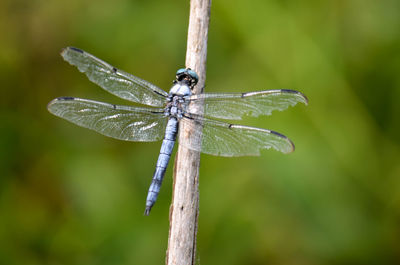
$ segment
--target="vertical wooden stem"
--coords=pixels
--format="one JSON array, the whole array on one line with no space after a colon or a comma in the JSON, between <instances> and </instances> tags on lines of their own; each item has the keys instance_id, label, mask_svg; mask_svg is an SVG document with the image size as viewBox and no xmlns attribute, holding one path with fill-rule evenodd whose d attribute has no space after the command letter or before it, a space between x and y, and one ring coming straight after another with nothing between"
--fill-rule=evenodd
<instances>
[{"instance_id":1,"label":"vertical wooden stem","mask_svg":"<svg viewBox=\"0 0 400 265\"><path fill-rule=\"evenodd\" d=\"M196 242L199 208L199 175L200 153L188 149L179 144L176 156L174 170L173 194L172 203L170 209L170 224L168 246L166 261L166 265L195 265ZM208 32L211 0L191 0L186 59L186 67L190 68L196 72L199 76L199 81L193 92L194 94L202 93L204 88L206 73L206 63ZM179 133L179 141L181 142L191 135L190 129L181 126Z\"/></svg>"}]
</instances>

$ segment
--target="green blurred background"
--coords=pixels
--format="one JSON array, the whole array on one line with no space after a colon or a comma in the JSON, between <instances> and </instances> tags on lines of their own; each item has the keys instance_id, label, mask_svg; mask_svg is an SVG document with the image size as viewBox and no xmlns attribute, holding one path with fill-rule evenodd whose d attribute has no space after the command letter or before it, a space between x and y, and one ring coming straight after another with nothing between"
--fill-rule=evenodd
<instances>
[{"instance_id":1,"label":"green blurred background","mask_svg":"<svg viewBox=\"0 0 400 265\"><path fill-rule=\"evenodd\" d=\"M290 137L296 145L296 151L289 155L267 150L259 157L225 158L202 155L200 174L200 213L198 237L198 264L288 265L347 264L400 264L400 38L400 0L296 1L261 0L247 1L215 0L212 5L207 64L207 92L246 92L256 90L286 88L300 90L310 98L309 106L299 105L269 117L245 118L243 124L276 130ZM0 5L0 78L1 83L0 110L0 264L10 265L65 264L163 264L167 246L169 205L171 200L172 170L170 166L158 201L149 217L143 216L145 200L161 143L135 143L118 141L71 124L48 113L45 105L56 96L73 96L121 104L130 104L103 91L59 56L60 49L69 45L81 48L114 65L168 90L176 70L184 66L189 6L188 1L71 0L67 1L21 0L1 0Z\"/></svg>"}]
</instances>

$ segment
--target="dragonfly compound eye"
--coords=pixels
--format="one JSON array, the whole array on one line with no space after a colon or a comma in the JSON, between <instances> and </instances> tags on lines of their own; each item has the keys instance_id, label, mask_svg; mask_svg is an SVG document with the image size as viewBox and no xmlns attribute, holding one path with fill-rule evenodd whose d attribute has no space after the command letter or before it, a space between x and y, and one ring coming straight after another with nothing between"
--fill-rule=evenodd
<instances>
[{"instance_id":1,"label":"dragonfly compound eye","mask_svg":"<svg viewBox=\"0 0 400 265\"><path fill-rule=\"evenodd\" d=\"M199 78L196 72L194 71L189 68L187 70L187 74L191 77L193 81L192 82L193 86L197 84Z\"/></svg>"},{"instance_id":2,"label":"dragonfly compound eye","mask_svg":"<svg viewBox=\"0 0 400 265\"><path fill-rule=\"evenodd\" d=\"M182 69L178 69L176 73L176 76L177 78L183 74L187 71L185 68L180 68Z\"/></svg>"},{"instance_id":3,"label":"dragonfly compound eye","mask_svg":"<svg viewBox=\"0 0 400 265\"><path fill-rule=\"evenodd\" d=\"M193 88L193 86L197 84L198 80L198 76L197 73L189 68L184 69L184 68L180 69L179 69L176 74L176 80L180 81L185 80L187 80L188 81L190 86Z\"/></svg>"}]
</instances>

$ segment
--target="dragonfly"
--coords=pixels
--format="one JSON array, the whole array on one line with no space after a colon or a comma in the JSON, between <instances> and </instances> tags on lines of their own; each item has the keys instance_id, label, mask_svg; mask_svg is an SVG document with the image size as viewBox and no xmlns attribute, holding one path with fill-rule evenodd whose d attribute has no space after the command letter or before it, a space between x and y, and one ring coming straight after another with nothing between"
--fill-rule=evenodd
<instances>
[{"instance_id":1,"label":"dragonfly","mask_svg":"<svg viewBox=\"0 0 400 265\"><path fill-rule=\"evenodd\" d=\"M149 82L121 70L80 49L72 47L62 49L61 55L65 60L86 75L88 79L110 93L125 100L132 102L150 106L144 107L116 105L92 100L72 97L60 97L51 101L47 107L50 113L76 124L113 138L128 141L150 142L162 140L162 144L149 190L146 201L145 216L149 214L158 196L161 186L176 140L179 129L183 126L190 129L191 133L188 141L180 141L186 148L207 154L228 157L239 156L260 155L260 150L272 148L283 153L291 153L295 148L293 142L283 134L270 130L228 123L220 120L241 120L243 116L251 116L270 115L272 111L277 110L281 111L300 103L308 104L308 100L305 95L298 91L286 89L270 90L242 93L211 93L191 94L199 79L197 73L189 68L183 68L178 70L169 93Z\"/></svg>"}]
</instances>

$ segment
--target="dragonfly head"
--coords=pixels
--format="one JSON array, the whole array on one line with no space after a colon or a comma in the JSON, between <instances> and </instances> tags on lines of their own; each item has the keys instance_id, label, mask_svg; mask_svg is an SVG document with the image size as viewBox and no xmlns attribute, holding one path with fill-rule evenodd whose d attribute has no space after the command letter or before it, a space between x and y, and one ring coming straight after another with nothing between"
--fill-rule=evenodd
<instances>
[{"instance_id":1,"label":"dragonfly head","mask_svg":"<svg viewBox=\"0 0 400 265\"><path fill-rule=\"evenodd\" d=\"M187 84L192 90L197 83L199 78L196 72L192 70L189 68L180 68L176 73L176 81L179 82L183 82Z\"/></svg>"}]
</instances>

